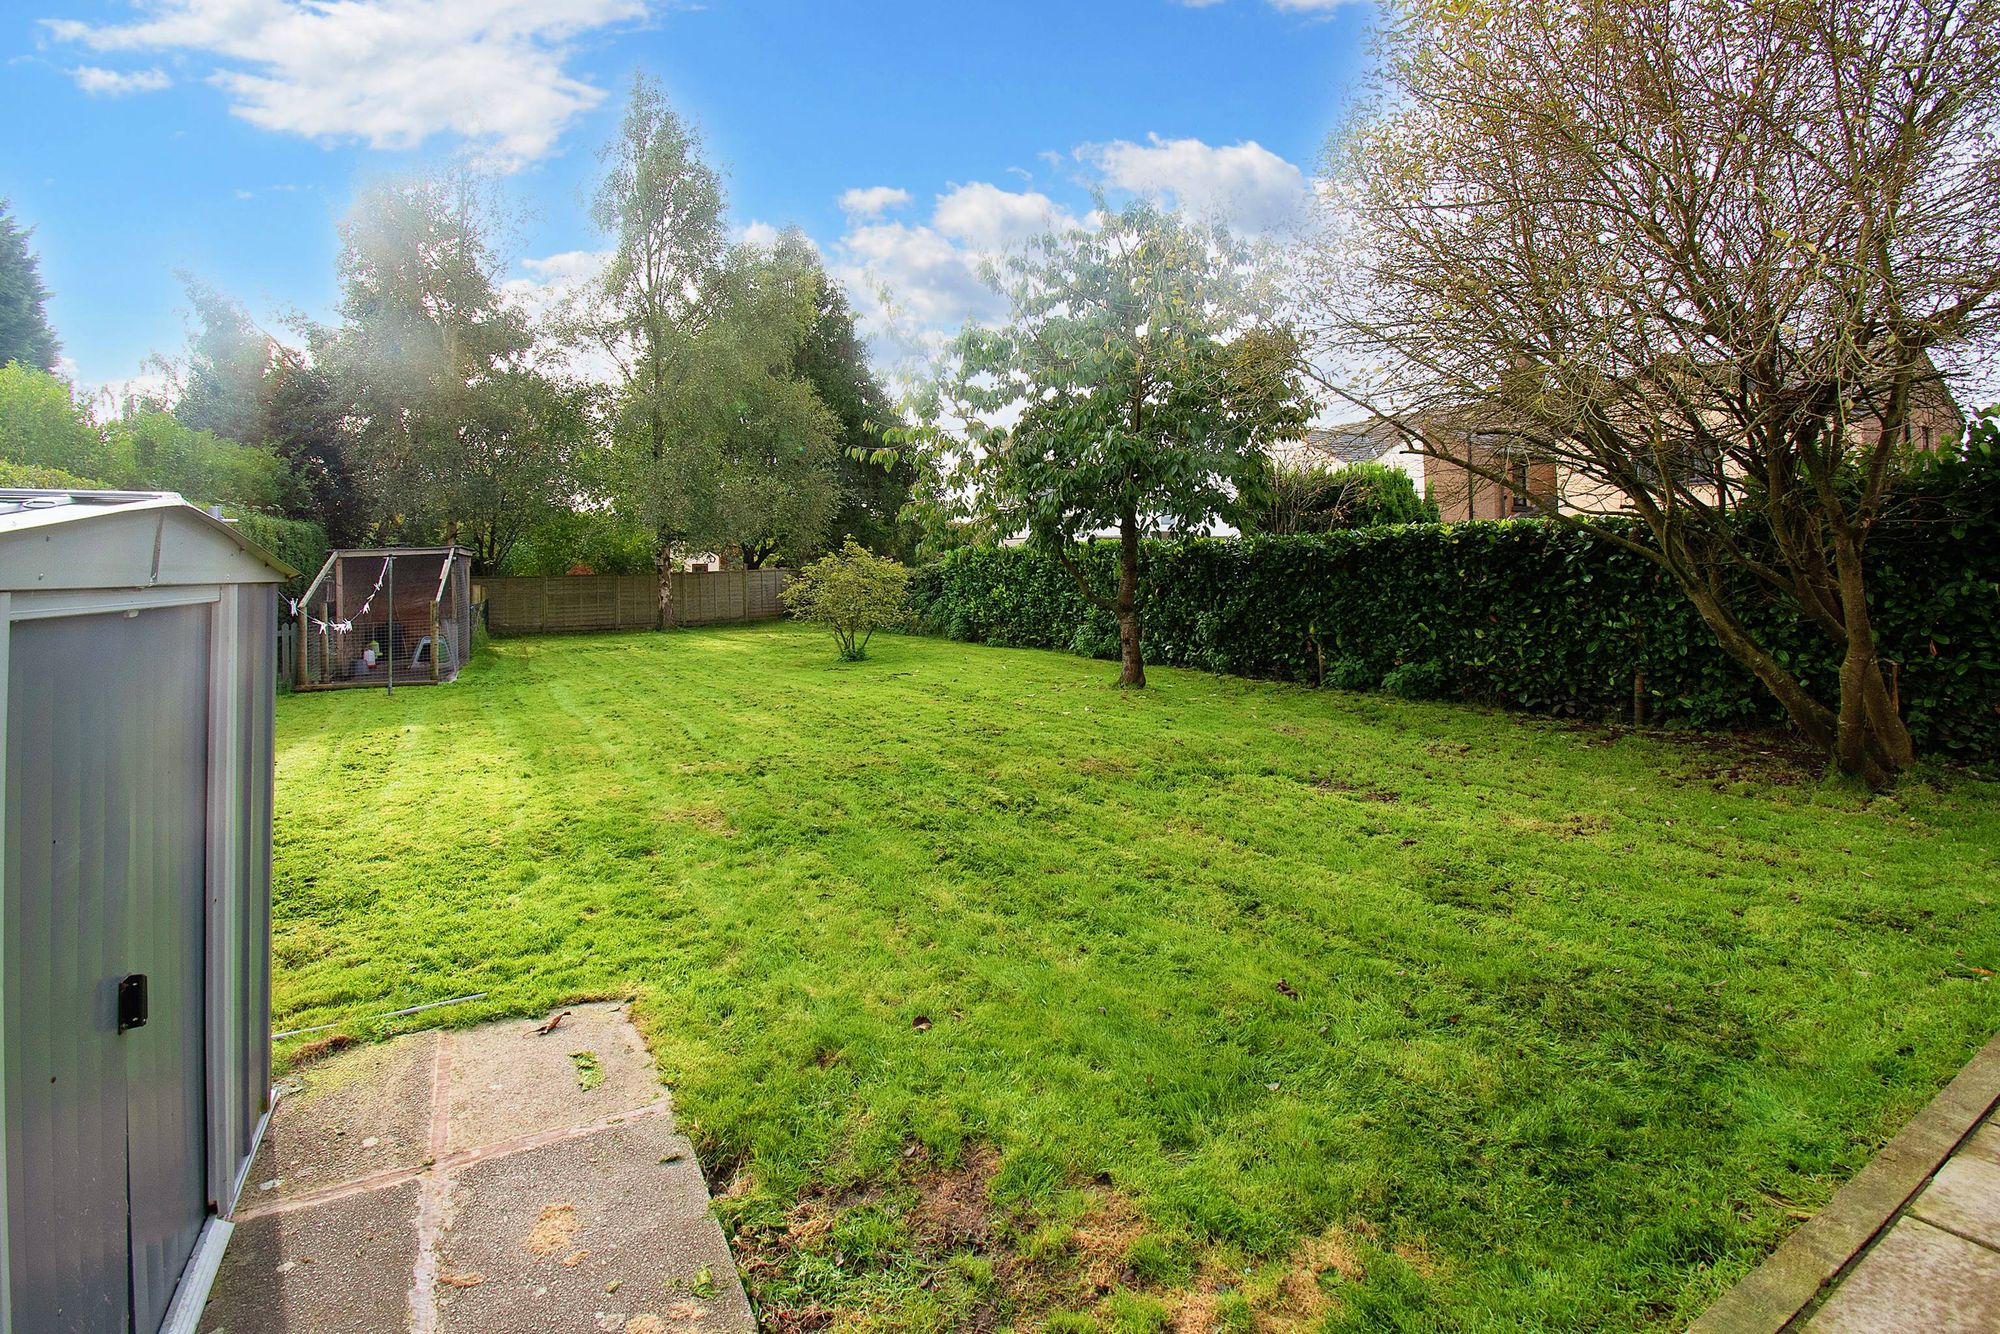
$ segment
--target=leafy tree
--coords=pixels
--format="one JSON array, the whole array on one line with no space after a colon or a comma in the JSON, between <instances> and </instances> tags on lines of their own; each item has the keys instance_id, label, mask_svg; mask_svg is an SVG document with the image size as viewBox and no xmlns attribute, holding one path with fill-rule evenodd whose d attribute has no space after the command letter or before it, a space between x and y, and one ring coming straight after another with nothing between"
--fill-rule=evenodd
<instances>
[{"instance_id":1,"label":"leafy tree","mask_svg":"<svg viewBox=\"0 0 2000 1334\"><path fill-rule=\"evenodd\" d=\"M814 250L800 232L788 231L768 255L745 246L732 254L730 308L717 333L733 337L736 324L746 329L747 374L737 392L732 420L719 441L723 458L717 498L718 531L725 544L736 547L748 569L780 556L798 565L820 550L844 497L840 423L829 410L813 379L799 370L828 282ZM754 365L755 347L762 347L763 365Z\"/></svg>"},{"instance_id":2,"label":"leafy tree","mask_svg":"<svg viewBox=\"0 0 2000 1334\"><path fill-rule=\"evenodd\" d=\"M1357 369L1336 389L1406 428L1413 445L1502 484L1520 462L1551 464L1562 493L1535 497L1541 510L1655 560L1689 598L1723 648L1757 676L1805 736L1850 775L1885 785L1913 759L1891 663L1880 657L1870 599L1869 539L1891 505L1898 460L1954 425L1939 366L1984 352L2000 325L2000 79L2000 4L1863 0L1756 1L1504 0L1467 7L1447 0L1409 0L1385 27L1380 107L1331 151L1328 230L1317 256L1329 363ZM1802 677L1756 627L1771 600L1812 624L1841 655L1836 689ZM1589 510L1626 510L1643 520L1646 540L1591 521Z\"/></svg>"},{"instance_id":3,"label":"leafy tree","mask_svg":"<svg viewBox=\"0 0 2000 1334\"><path fill-rule=\"evenodd\" d=\"M266 379L281 351L275 340L259 328L242 305L209 284L186 274L180 275L195 318L183 380L173 406L174 416L188 427L247 444L263 444L267 437Z\"/></svg>"},{"instance_id":4,"label":"leafy tree","mask_svg":"<svg viewBox=\"0 0 2000 1334\"><path fill-rule=\"evenodd\" d=\"M100 427L76 399L69 383L47 373L14 363L0 369L0 459L38 469L51 469L112 488L173 490L201 503L220 503L261 510L283 510L293 494L293 479L283 460L270 450L220 439L209 432L190 430L165 411L140 407Z\"/></svg>"},{"instance_id":5,"label":"leafy tree","mask_svg":"<svg viewBox=\"0 0 2000 1334\"><path fill-rule=\"evenodd\" d=\"M500 569L513 546L544 517L563 508L573 499L580 455L592 433L587 392L533 370L516 368L495 372L472 401L472 416L456 435L460 447L454 459L457 524L454 538L472 548L478 569Z\"/></svg>"},{"instance_id":6,"label":"leafy tree","mask_svg":"<svg viewBox=\"0 0 2000 1334\"><path fill-rule=\"evenodd\" d=\"M501 298L493 236L498 224L477 180L463 173L383 184L362 192L341 227L342 326L325 345L327 365L354 443L351 461L372 522L384 531L468 543L488 566L504 558L506 548L568 488L568 469L586 422L571 393L545 379L530 363L533 334L524 315Z\"/></svg>"},{"instance_id":7,"label":"leafy tree","mask_svg":"<svg viewBox=\"0 0 2000 1334\"><path fill-rule=\"evenodd\" d=\"M0 367L0 458L14 463L59 470L86 478L98 478L109 484L113 464L105 440L82 403L77 402L69 382L18 361Z\"/></svg>"},{"instance_id":8,"label":"leafy tree","mask_svg":"<svg viewBox=\"0 0 2000 1334\"><path fill-rule=\"evenodd\" d=\"M544 517L512 547L501 570L504 574L526 576L559 576L579 566L594 574L631 575L653 572L654 543L651 533L622 519L607 506L599 508L557 510Z\"/></svg>"},{"instance_id":9,"label":"leafy tree","mask_svg":"<svg viewBox=\"0 0 2000 1334\"><path fill-rule=\"evenodd\" d=\"M10 214L7 201L0 198L0 368L14 361L35 369L54 371L61 347L46 317L47 291L41 278L38 260L27 244L32 230L20 227Z\"/></svg>"},{"instance_id":10,"label":"leafy tree","mask_svg":"<svg viewBox=\"0 0 2000 1334\"><path fill-rule=\"evenodd\" d=\"M804 566L780 593L780 599L797 619L829 628L836 639L842 661L863 660L875 630L900 624L906 615L906 599L910 572L897 561L873 554L850 539L837 551Z\"/></svg>"},{"instance_id":11,"label":"leafy tree","mask_svg":"<svg viewBox=\"0 0 2000 1334\"><path fill-rule=\"evenodd\" d=\"M619 134L609 148L592 216L615 241L606 272L573 324L615 359L622 374L612 407L612 493L623 516L654 534L661 625L671 624L671 568L675 549L741 545L748 554L801 546L816 517L799 492L827 459L837 424L791 367L812 315L815 293L803 268L786 255L725 243L720 177L702 157L698 139L651 82L636 81Z\"/></svg>"},{"instance_id":12,"label":"leafy tree","mask_svg":"<svg viewBox=\"0 0 2000 1334\"><path fill-rule=\"evenodd\" d=\"M368 509L353 457L356 447L344 428L345 407L339 392L325 368L333 332L309 327L306 332L311 358L281 346L263 386L267 439L293 471L301 495L293 515L321 523L333 547L363 546L369 535Z\"/></svg>"},{"instance_id":13,"label":"leafy tree","mask_svg":"<svg viewBox=\"0 0 2000 1334\"><path fill-rule=\"evenodd\" d=\"M337 358L336 332L302 321L298 327L306 349L292 348L260 326L240 303L213 286L185 273L181 275L194 319L184 362L153 359L177 384L171 411L183 425L245 444L269 446L292 473L293 487L284 511L292 518L321 525L333 546L355 546L368 540L368 507L352 462L353 447L343 427L346 411L324 366Z\"/></svg>"},{"instance_id":14,"label":"leafy tree","mask_svg":"<svg viewBox=\"0 0 2000 1334\"><path fill-rule=\"evenodd\" d=\"M891 397L873 373L844 291L821 270L816 274L817 295L813 319L794 361L794 372L811 383L838 423L840 453L837 468L843 491L830 527L835 540L855 539L868 549L907 560L914 554L917 537L916 525L900 517L915 493L916 467L906 452L886 448L889 433L902 424Z\"/></svg>"},{"instance_id":15,"label":"leafy tree","mask_svg":"<svg viewBox=\"0 0 2000 1334\"><path fill-rule=\"evenodd\" d=\"M1008 262L1000 281L1012 304L1011 319L1000 329L969 329L956 341L951 372L920 406L925 420L916 433L935 447L930 508L947 523L970 518L1001 538L1018 532L1056 557L1089 600L1115 617L1121 639L1121 685L1144 686L1139 596L1139 543L1145 535L1198 533L1219 516L1239 514L1239 498L1261 478L1267 446L1299 431L1309 414L1294 337L1277 322L1275 294L1258 277L1257 257L1226 234L1142 201L1103 215L1102 226L1047 235ZM1119 549L1115 587L1099 588L1076 557L1076 547L1106 529L1116 533ZM958 427L945 426L947 405ZM1013 413L1012 426L993 425Z\"/></svg>"},{"instance_id":16,"label":"leafy tree","mask_svg":"<svg viewBox=\"0 0 2000 1334\"><path fill-rule=\"evenodd\" d=\"M709 433L694 430L714 368L701 339L714 323L727 250L720 175L702 158L698 135L678 117L656 85L642 77L635 80L619 134L604 152L605 171L593 202L593 220L615 240L611 259L577 324L618 362L622 379L613 409L614 491L621 513L653 534L661 628L671 624L671 571L675 547L713 530L713 508L703 503L719 472L718 461L706 456Z\"/></svg>"},{"instance_id":17,"label":"leafy tree","mask_svg":"<svg viewBox=\"0 0 2000 1334\"><path fill-rule=\"evenodd\" d=\"M1319 532L1438 520L1437 507L1420 496L1408 472L1384 464L1363 462L1336 467L1318 465L1275 467L1254 493L1257 507L1250 520L1257 531L1276 534Z\"/></svg>"},{"instance_id":18,"label":"leafy tree","mask_svg":"<svg viewBox=\"0 0 2000 1334\"><path fill-rule=\"evenodd\" d=\"M167 411L143 407L104 426L106 465L96 474L122 487L172 490L204 503L218 503L271 512L286 512L294 498L295 482L283 460L273 450L222 439L207 431L192 430Z\"/></svg>"}]
</instances>

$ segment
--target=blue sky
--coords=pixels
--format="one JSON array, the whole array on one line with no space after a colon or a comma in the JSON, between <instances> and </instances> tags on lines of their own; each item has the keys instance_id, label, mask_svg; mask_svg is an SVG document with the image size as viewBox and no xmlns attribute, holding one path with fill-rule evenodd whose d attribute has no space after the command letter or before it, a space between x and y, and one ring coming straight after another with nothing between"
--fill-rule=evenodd
<instances>
[{"instance_id":1,"label":"blue sky","mask_svg":"<svg viewBox=\"0 0 2000 1334\"><path fill-rule=\"evenodd\" d=\"M880 329L886 289L905 328L948 328L984 309L971 275L978 256L1087 208L1090 184L1158 195L1253 230L1279 227L1295 209L1324 140L1361 73L1369 10L1317 0L1073 0L1069 3L812 3L808 0L561 0L150 0L102 3L12 0L0 22L0 114L20 130L0 142L0 192L35 233L56 327L78 380L89 385L132 378L149 351L177 352L185 335L176 268L210 279L273 320L290 308L324 318L334 299L335 223L359 180L464 154L493 167L522 223L506 247L524 300L587 271L599 247L583 205L630 76L644 70L705 130L712 157L727 170L732 222L745 233L790 222L804 227Z\"/></svg>"}]
</instances>

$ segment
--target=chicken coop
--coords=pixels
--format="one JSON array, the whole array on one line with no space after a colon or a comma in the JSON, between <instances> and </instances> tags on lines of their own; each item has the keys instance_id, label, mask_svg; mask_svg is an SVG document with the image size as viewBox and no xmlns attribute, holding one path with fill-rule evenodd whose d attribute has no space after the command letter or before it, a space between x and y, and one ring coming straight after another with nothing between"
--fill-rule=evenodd
<instances>
[{"instance_id":1,"label":"chicken coop","mask_svg":"<svg viewBox=\"0 0 2000 1334\"><path fill-rule=\"evenodd\" d=\"M470 656L473 633L471 552L459 546L335 550L297 605L296 687L301 690L435 684L453 681Z\"/></svg>"}]
</instances>

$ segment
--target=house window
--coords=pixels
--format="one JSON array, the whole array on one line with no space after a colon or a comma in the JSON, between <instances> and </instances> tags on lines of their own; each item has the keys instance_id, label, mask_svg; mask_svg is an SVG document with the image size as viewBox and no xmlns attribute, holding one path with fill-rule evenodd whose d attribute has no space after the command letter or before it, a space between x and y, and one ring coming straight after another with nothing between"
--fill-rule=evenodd
<instances>
[{"instance_id":1,"label":"house window","mask_svg":"<svg viewBox=\"0 0 2000 1334\"><path fill-rule=\"evenodd\" d=\"M1529 464L1522 459L1510 463L1509 471L1511 498L1511 512L1516 515L1526 514L1531 511L1532 505L1529 493Z\"/></svg>"}]
</instances>

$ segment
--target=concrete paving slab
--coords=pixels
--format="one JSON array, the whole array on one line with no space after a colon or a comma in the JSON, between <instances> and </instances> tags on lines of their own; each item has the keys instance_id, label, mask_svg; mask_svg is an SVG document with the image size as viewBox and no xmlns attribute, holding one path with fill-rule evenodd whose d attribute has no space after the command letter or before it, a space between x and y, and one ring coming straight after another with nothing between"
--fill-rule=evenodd
<instances>
[{"instance_id":1,"label":"concrete paving slab","mask_svg":"<svg viewBox=\"0 0 2000 1334\"><path fill-rule=\"evenodd\" d=\"M419 1166L429 1154L433 1067L439 1034L426 1031L347 1051L303 1068L286 1081L286 1091L275 1108L239 1207L251 1210L274 1199L288 1199L387 1170Z\"/></svg>"},{"instance_id":2,"label":"concrete paving slab","mask_svg":"<svg viewBox=\"0 0 2000 1334\"><path fill-rule=\"evenodd\" d=\"M2000 1165L2000 1123L1989 1121L1977 1130L1956 1152L1956 1157L1969 1157Z\"/></svg>"},{"instance_id":3,"label":"concrete paving slab","mask_svg":"<svg viewBox=\"0 0 2000 1334\"><path fill-rule=\"evenodd\" d=\"M1907 1215L1890 1229L1844 1280L1806 1327L1813 1334L1987 1334L2000 1328L2000 1254Z\"/></svg>"},{"instance_id":4,"label":"concrete paving slab","mask_svg":"<svg viewBox=\"0 0 2000 1334\"><path fill-rule=\"evenodd\" d=\"M620 1004L569 1005L569 1015L547 1035L537 1034L533 1020L493 1024L451 1034L449 1064L449 1125L445 1143L447 1151L500 1142L550 1128L584 1124L610 1114L661 1101L666 1096L650 1057Z\"/></svg>"},{"instance_id":5,"label":"concrete paving slab","mask_svg":"<svg viewBox=\"0 0 2000 1334\"><path fill-rule=\"evenodd\" d=\"M1909 1209L1909 1215L1990 1247L2000 1248L2000 1165L1983 1158L1969 1157L1962 1151L1946 1163Z\"/></svg>"},{"instance_id":6,"label":"concrete paving slab","mask_svg":"<svg viewBox=\"0 0 2000 1334\"><path fill-rule=\"evenodd\" d=\"M438 1329L444 1334L495 1334L532 1329L557 1334L662 1334L673 1329L723 1334L754 1330L755 1324L720 1228L709 1211L707 1193L691 1147L662 1116L629 1122L547 1147L472 1164L453 1176L438 1252Z\"/></svg>"},{"instance_id":7,"label":"concrete paving slab","mask_svg":"<svg viewBox=\"0 0 2000 1334\"><path fill-rule=\"evenodd\" d=\"M671 1104L643 1044L618 1005L578 1005L549 1035L532 1035L535 1023L515 1020L451 1033L429 1032L339 1054L300 1072L274 1114L202 1323L204 1334L523 1334L575 1330L582 1334L662 1334L674 1330L748 1334L755 1325L689 1142L675 1133Z\"/></svg>"},{"instance_id":8,"label":"concrete paving slab","mask_svg":"<svg viewBox=\"0 0 2000 1334\"><path fill-rule=\"evenodd\" d=\"M409 1279L419 1250L415 1219L418 1185L408 1181L402 1185L354 1195L320 1205L248 1219L236 1225L199 1326L200 1334L387 1334L407 1328Z\"/></svg>"}]
</instances>

